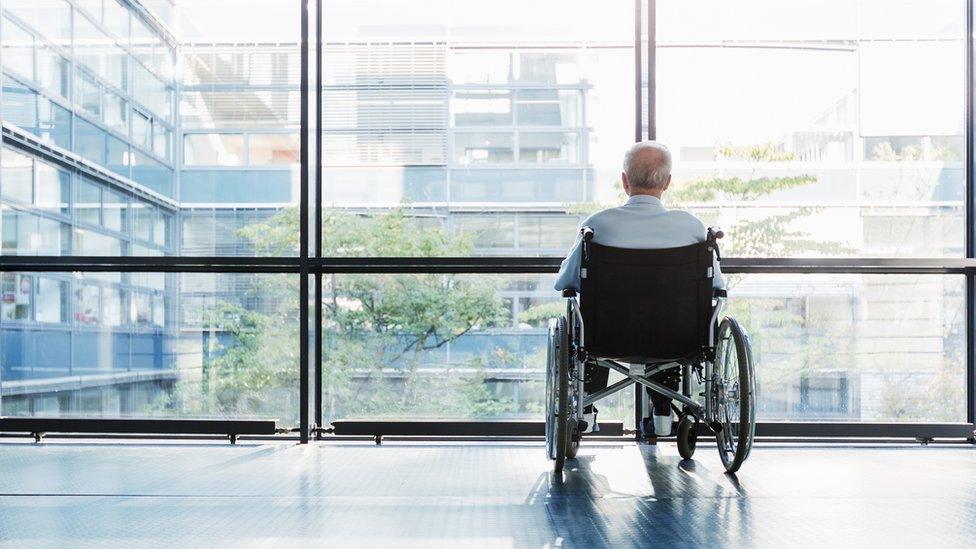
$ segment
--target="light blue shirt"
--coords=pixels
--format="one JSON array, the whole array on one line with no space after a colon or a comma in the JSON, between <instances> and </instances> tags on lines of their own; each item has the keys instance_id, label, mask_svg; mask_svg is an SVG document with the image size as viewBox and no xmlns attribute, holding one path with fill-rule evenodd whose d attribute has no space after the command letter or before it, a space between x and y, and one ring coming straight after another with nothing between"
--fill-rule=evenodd
<instances>
[{"instance_id":1,"label":"light blue shirt","mask_svg":"<svg viewBox=\"0 0 976 549\"><path fill-rule=\"evenodd\" d=\"M705 241L707 236L705 225L697 218L687 211L666 209L660 199L649 195L633 195L623 206L607 209L593 214L583 221L582 226L589 226L594 232L594 242L608 246L635 249L656 249L686 246ZM555 286L556 290L572 289L580 290L580 268L582 252L581 236L577 234L576 240L567 258L562 262ZM717 259L713 258L714 269L713 288L724 289L725 283Z\"/></svg>"}]
</instances>

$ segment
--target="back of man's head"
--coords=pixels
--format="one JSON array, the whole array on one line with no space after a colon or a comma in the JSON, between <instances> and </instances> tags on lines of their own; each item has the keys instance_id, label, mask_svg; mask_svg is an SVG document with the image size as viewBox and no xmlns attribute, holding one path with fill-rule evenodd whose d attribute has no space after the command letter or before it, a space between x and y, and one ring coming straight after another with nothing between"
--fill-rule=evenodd
<instances>
[{"instance_id":1,"label":"back of man's head","mask_svg":"<svg viewBox=\"0 0 976 549\"><path fill-rule=\"evenodd\" d=\"M672 166L671 154L669 150L664 144L654 141L641 141L633 145L627 152L624 158L623 169L631 188L636 191L662 191L668 184Z\"/></svg>"}]
</instances>

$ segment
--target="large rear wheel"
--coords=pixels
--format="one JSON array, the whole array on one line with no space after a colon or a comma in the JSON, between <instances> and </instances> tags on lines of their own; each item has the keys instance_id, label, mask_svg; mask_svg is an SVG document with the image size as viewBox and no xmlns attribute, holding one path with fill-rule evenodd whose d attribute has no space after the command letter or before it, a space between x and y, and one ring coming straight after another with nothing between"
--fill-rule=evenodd
<instances>
[{"instance_id":1,"label":"large rear wheel","mask_svg":"<svg viewBox=\"0 0 976 549\"><path fill-rule=\"evenodd\" d=\"M727 317L719 325L711 393L712 407L715 420L722 426L716 437L721 460L728 473L734 473L739 469L750 453L755 431L755 374L748 337L739 324L733 318Z\"/></svg>"},{"instance_id":2,"label":"large rear wheel","mask_svg":"<svg viewBox=\"0 0 976 549\"><path fill-rule=\"evenodd\" d=\"M545 427L547 454L550 460L554 460L554 469L558 474L563 470L569 441L568 418L569 414L568 397L569 373L569 346L566 319L560 318L550 322L548 344L546 380L546 420Z\"/></svg>"}]
</instances>

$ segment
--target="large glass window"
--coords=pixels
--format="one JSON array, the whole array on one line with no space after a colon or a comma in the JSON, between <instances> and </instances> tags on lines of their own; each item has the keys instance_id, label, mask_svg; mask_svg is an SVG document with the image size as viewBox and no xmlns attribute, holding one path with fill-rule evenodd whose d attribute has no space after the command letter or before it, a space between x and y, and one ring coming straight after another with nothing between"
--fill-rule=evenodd
<instances>
[{"instance_id":1,"label":"large glass window","mask_svg":"<svg viewBox=\"0 0 976 549\"><path fill-rule=\"evenodd\" d=\"M762 1L704 2L692 7L681 1L657 1L657 135L673 149L675 167L670 202L692 209L708 222L728 228L727 254L742 256L962 256L964 235L964 49L965 2L950 0L927 2L856 1L844 2L803 1L786 4Z\"/></svg>"},{"instance_id":2,"label":"large glass window","mask_svg":"<svg viewBox=\"0 0 976 549\"><path fill-rule=\"evenodd\" d=\"M304 74L314 120L302 120L301 2L294 0L211 0L146 2L139 8L123 0L0 0L0 37L5 143L0 154L0 247L2 255L188 256L297 257L303 223L320 224L323 245L309 254L348 261L348 272L323 276L324 420L363 417L541 418L546 325L565 309L549 274L509 273L513 258L564 256L587 214L625 201L620 179L622 156L642 127L672 148L675 175L664 201L725 229L724 257L753 259L761 272L768 258L916 258L937 273L945 259L966 257L966 64L964 0L749 0L642 3L640 26L654 7L654 73L648 74L648 48L635 52L635 4L629 0L496 1L332 0L323 3L323 63ZM298 413L298 267L290 274L137 273L123 258L114 273L2 273L0 284L0 413L151 417L276 417L294 426ZM843 274L812 267L809 274L729 274L732 312L750 331L757 360L760 421L965 422L966 274ZM478 262L479 273L425 273L416 265L383 274L354 272L382 257L461 258ZM313 190L319 156L323 175L319 219L300 219L303 173ZM601 418L633 422L630 390L601 405ZM302 130L309 131L307 157L301 158ZM54 391L70 378L78 390Z\"/></svg>"},{"instance_id":3,"label":"large glass window","mask_svg":"<svg viewBox=\"0 0 976 549\"><path fill-rule=\"evenodd\" d=\"M514 248L523 226L515 224L512 237L490 236L493 215L504 225L514 209L571 216L593 209L598 201L618 200L621 157L634 136L634 7L632 2L546 2L481 5L475 2L400 2L405 9L386 10L386 2L339 2L325 5L323 81L324 188L328 228L351 216L369 232L365 218L373 218L378 230L393 219L416 230L453 232L458 238L454 248L419 252L411 246L357 247L344 245L340 239L325 239L324 255L496 254L502 241L519 254L553 253L567 241L565 234L532 232L537 246ZM389 178L366 194L358 190L366 176L356 172L392 169ZM518 13L520 25L510 26L511 13ZM478 223L459 219L477 213ZM417 180L424 180L428 186L422 193Z\"/></svg>"}]
</instances>

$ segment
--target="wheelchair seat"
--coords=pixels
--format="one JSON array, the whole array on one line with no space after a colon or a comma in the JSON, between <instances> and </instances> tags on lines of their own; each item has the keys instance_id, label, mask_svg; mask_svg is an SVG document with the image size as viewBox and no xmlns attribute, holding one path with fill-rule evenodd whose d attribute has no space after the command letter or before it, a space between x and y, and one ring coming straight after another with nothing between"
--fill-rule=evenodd
<instances>
[{"instance_id":1,"label":"wheelchair seat","mask_svg":"<svg viewBox=\"0 0 976 549\"><path fill-rule=\"evenodd\" d=\"M709 326L713 312L713 242L706 241L682 247L662 249L629 249L606 246L591 242L586 246L581 271L580 310L584 327L583 346L590 358L605 358L631 363L655 363L697 358L709 344Z\"/></svg>"}]
</instances>

